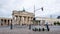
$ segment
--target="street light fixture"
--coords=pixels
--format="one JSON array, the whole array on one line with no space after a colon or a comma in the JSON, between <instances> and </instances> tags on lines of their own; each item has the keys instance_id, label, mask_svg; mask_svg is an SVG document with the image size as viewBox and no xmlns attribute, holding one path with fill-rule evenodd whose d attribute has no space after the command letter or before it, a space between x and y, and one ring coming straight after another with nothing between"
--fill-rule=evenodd
<instances>
[{"instance_id":1,"label":"street light fixture","mask_svg":"<svg viewBox=\"0 0 60 34\"><path fill-rule=\"evenodd\" d=\"M34 16L33 20L35 20L35 13L36 11L41 9L43 12L43 7L40 8L35 10L35 4L34 6Z\"/></svg>"}]
</instances>

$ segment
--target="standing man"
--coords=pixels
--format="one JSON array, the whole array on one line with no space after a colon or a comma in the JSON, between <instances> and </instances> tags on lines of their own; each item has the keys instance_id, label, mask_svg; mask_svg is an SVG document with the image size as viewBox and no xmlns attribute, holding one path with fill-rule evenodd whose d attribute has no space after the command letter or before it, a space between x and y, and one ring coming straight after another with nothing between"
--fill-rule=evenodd
<instances>
[{"instance_id":1,"label":"standing man","mask_svg":"<svg viewBox=\"0 0 60 34\"><path fill-rule=\"evenodd\" d=\"M10 28L11 30L13 28L12 21L11 19L11 23Z\"/></svg>"},{"instance_id":2,"label":"standing man","mask_svg":"<svg viewBox=\"0 0 60 34\"><path fill-rule=\"evenodd\" d=\"M47 22L46 24L47 30L49 31L50 30Z\"/></svg>"},{"instance_id":3,"label":"standing man","mask_svg":"<svg viewBox=\"0 0 60 34\"><path fill-rule=\"evenodd\" d=\"M29 26L29 29L31 29L31 23Z\"/></svg>"}]
</instances>

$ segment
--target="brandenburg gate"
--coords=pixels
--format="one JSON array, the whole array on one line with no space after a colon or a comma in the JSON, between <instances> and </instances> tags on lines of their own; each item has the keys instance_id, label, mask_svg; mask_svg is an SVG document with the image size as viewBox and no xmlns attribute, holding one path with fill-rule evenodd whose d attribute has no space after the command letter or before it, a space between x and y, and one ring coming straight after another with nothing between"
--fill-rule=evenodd
<instances>
[{"instance_id":1,"label":"brandenburg gate","mask_svg":"<svg viewBox=\"0 0 60 34\"><path fill-rule=\"evenodd\" d=\"M31 20L33 20L34 16L34 14L26 11L25 10L21 11L18 11L14 10L12 14L13 20L13 24L25 25L33 24Z\"/></svg>"}]
</instances>

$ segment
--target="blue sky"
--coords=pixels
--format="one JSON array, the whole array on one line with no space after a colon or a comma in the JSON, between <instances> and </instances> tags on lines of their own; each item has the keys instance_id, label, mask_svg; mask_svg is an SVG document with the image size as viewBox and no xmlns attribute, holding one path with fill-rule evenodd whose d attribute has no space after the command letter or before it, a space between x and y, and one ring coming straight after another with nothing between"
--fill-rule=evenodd
<instances>
[{"instance_id":1,"label":"blue sky","mask_svg":"<svg viewBox=\"0 0 60 34\"><path fill-rule=\"evenodd\" d=\"M35 12L37 13L35 13L36 15L34 16L39 17L50 17L51 14L53 18L54 16L54 18L59 15L60 15L60 0L0 0L0 17L11 17L13 15L11 15L13 10L18 10L16 11L23 10L23 6L24 7L26 11L31 12L33 12L34 4L36 9L43 7L44 9L44 11L41 11L41 9Z\"/></svg>"}]
</instances>

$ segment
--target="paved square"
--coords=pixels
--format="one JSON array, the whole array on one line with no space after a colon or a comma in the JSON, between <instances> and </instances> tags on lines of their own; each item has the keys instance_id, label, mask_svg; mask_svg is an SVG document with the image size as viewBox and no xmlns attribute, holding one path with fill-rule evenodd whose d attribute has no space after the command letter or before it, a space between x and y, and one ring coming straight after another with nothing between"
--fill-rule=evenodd
<instances>
[{"instance_id":1,"label":"paved square","mask_svg":"<svg viewBox=\"0 0 60 34\"><path fill-rule=\"evenodd\" d=\"M16 30L16 28L14 29L10 30L12 29L4 29L0 30L0 34L60 34L60 31L48 31L50 32L46 31L39 31L41 32L37 31L36 32L25 28L20 28L22 29L17 28Z\"/></svg>"}]
</instances>

